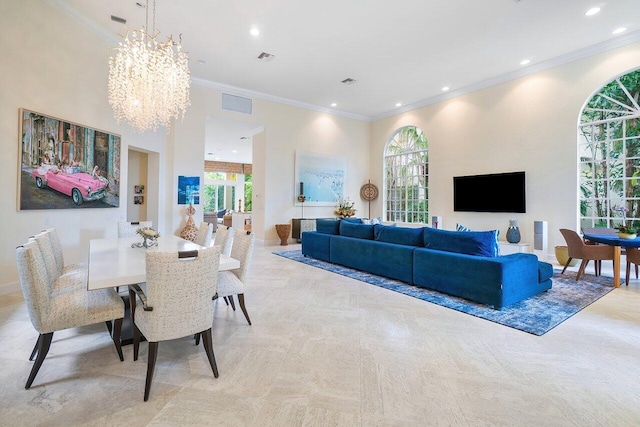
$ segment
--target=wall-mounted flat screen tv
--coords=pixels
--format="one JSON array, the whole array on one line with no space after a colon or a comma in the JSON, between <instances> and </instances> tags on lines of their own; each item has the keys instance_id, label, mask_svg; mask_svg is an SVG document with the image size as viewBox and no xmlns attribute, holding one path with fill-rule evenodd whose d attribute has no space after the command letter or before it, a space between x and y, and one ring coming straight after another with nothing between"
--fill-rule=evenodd
<instances>
[{"instance_id":1,"label":"wall-mounted flat screen tv","mask_svg":"<svg viewBox=\"0 0 640 427\"><path fill-rule=\"evenodd\" d=\"M454 193L454 211L465 212L493 212L526 213L525 171L516 172L453 177Z\"/></svg>"}]
</instances>

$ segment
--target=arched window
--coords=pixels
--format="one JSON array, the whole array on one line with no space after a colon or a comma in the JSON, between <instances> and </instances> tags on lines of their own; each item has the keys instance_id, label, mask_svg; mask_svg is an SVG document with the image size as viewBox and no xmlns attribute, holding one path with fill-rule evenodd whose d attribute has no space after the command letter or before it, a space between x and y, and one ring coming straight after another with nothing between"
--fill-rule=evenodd
<instances>
[{"instance_id":1,"label":"arched window","mask_svg":"<svg viewBox=\"0 0 640 427\"><path fill-rule=\"evenodd\" d=\"M422 130L414 126L408 126L399 129L391 136L386 145L384 155L384 172L385 176L384 201L384 214L387 221L428 223L428 144L427 139Z\"/></svg>"},{"instance_id":2,"label":"arched window","mask_svg":"<svg viewBox=\"0 0 640 427\"><path fill-rule=\"evenodd\" d=\"M587 102L582 112L578 127L580 164L579 173L580 197L579 195L581 227L614 227L621 224L626 218L626 225L640 228L640 108L639 104L640 86L640 70L635 70L606 84Z\"/></svg>"}]
</instances>

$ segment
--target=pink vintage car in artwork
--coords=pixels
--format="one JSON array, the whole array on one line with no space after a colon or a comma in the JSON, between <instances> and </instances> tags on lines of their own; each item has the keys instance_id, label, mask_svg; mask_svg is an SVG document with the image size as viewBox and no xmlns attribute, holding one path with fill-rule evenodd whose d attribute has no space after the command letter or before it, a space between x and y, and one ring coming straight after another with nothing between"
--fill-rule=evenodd
<instances>
[{"instance_id":1,"label":"pink vintage car in artwork","mask_svg":"<svg viewBox=\"0 0 640 427\"><path fill-rule=\"evenodd\" d=\"M78 168L68 169L68 173L58 169L56 166L44 165L40 167L32 170L31 174L35 181L36 186L39 188L49 187L68 196L71 196L73 201L76 205L80 205L86 201L98 200L102 198L106 195L106 184L100 180L93 177L88 173L79 171Z\"/></svg>"}]
</instances>

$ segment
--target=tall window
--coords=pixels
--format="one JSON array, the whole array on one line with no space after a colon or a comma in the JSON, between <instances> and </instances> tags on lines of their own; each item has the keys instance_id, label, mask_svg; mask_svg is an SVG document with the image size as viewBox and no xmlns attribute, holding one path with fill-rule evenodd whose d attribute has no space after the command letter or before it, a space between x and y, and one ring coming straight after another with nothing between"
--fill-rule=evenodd
<instances>
[{"instance_id":1,"label":"tall window","mask_svg":"<svg viewBox=\"0 0 640 427\"><path fill-rule=\"evenodd\" d=\"M384 166L385 180L384 199L385 217L387 221L428 223L428 144L427 139L422 130L414 126L407 126L396 131L391 137L387 143L384 154Z\"/></svg>"},{"instance_id":2,"label":"tall window","mask_svg":"<svg viewBox=\"0 0 640 427\"><path fill-rule=\"evenodd\" d=\"M604 86L588 101L582 113L579 126L580 183L580 221L582 227L612 227L621 224L623 216L620 209L626 208L627 225L640 228L640 108L639 104L640 88L640 69L619 77Z\"/></svg>"}]
</instances>

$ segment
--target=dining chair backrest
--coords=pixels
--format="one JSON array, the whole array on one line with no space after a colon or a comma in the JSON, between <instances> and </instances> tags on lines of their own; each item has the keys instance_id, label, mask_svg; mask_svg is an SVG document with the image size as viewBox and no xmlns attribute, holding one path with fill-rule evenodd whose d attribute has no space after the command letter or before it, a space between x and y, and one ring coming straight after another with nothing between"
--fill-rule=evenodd
<instances>
[{"instance_id":1,"label":"dining chair backrest","mask_svg":"<svg viewBox=\"0 0 640 427\"><path fill-rule=\"evenodd\" d=\"M17 269L19 274L20 282L26 307L32 324L37 331L41 332L49 312L51 295L52 284L49 279L44 259L41 255L38 244L35 240L32 240L16 248Z\"/></svg>"},{"instance_id":2,"label":"dining chair backrest","mask_svg":"<svg viewBox=\"0 0 640 427\"><path fill-rule=\"evenodd\" d=\"M145 221L133 222L119 221L118 224L118 238L128 237L132 237L136 236L138 228L152 228L152 221Z\"/></svg>"},{"instance_id":3,"label":"dining chair backrest","mask_svg":"<svg viewBox=\"0 0 640 427\"><path fill-rule=\"evenodd\" d=\"M147 319L146 338L150 341L158 341L174 339L198 333L210 329L213 321L213 307L211 300L217 289L220 247L211 247L198 250L196 257L180 258L178 252L169 252L147 251L146 256L146 290L147 306L154 307L152 311L143 313Z\"/></svg>"},{"instance_id":4,"label":"dining chair backrest","mask_svg":"<svg viewBox=\"0 0 640 427\"><path fill-rule=\"evenodd\" d=\"M255 234L250 232L238 231L234 237L230 256L240 261L240 267L231 271L239 278L241 282L245 283L245 278L253 256L253 252L255 244Z\"/></svg>"},{"instance_id":5,"label":"dining chair backrest","mask_svg":"<svg viewBox=\"0 0 640 427\"><path fill-rule=\"evenodd\" d=\"M211 246L212 239L213 235L213 224L205 222L202 222L199 228L196 236L195 243L196 243L202 246L207 247Z\"/></svg>"},{"instance_id":6,"label":"dining chair backrest","mask_svg":"<svg viewBox=\"0 0 640 427\"><path fill-rule=\"evenodd\" d=\"M221 253L227 256L230 256L234 238L235 229L232 227L224 226L224 225L217 228L215 235L214 242L214 246L219 246L223 249Z\"/></svg>"},{"instance_id":7,"label":"dining chair backrest","mask_svg":"<svg viewBox=\"0 0 640 427\"><path fill-rule=\"evenodd\" d=\"M564 238L567 244L568 248L568 256L572 258L583 259L584 255L584 248L586 245L583 240L576 231L567 229L559 229Z\"/></svg>"},{"instance_id":8,"label":"dining chair backrest","mask_svg":"<svg viewBox=\"0 0 640 427\"><path fill-rule=\"evenodd\" d=\"M61 274L65 266L64 261L63 250L59 236L55 228L49 228L44 230L49 236L49 240L55 259L57 266L58 270Z\"/></svg>"},{"instance_id":9,"label":"dining chair backrest","mask_svg":"<svg viewBox=\"0 0 640 427\"><path fill-rule=\"evenodd\" d=\"M51 243L51 239L50 234L44 231L30 238L29 241L33 240L37 243L40 254L42 256L47 272L49 284L52 284L61 275L62 271L58 269L58 265L56 261Z\"/></svg>"}]
</instances>

